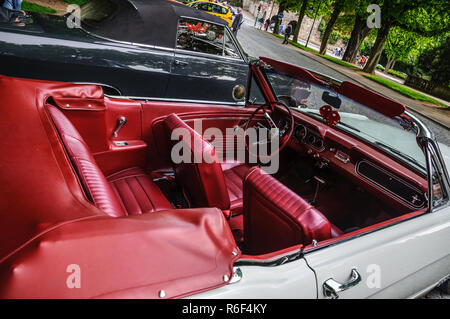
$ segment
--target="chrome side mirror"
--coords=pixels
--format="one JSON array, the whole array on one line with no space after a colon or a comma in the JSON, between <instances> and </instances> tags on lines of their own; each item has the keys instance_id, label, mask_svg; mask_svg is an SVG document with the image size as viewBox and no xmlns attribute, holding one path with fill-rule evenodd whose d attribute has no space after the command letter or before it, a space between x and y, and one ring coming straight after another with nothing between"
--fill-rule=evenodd
<instances>
[{"instance_id":1,"label":"chrome side mirror","mask_svg":"<svg viewBox=\"0 0 450 319\"><path fill-rule=\"evenodd\" d=\"M242 101L245 97L245 88L244 86L239 84L239 85L234 86L232 90L232 95L233 99L237 102Z\"/></svg>"}]
</instances>

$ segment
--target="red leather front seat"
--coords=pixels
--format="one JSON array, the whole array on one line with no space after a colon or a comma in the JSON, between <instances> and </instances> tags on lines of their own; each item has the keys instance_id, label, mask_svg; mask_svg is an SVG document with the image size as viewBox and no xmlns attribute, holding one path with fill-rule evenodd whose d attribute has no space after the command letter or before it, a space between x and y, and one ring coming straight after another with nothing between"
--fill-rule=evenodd
<instances>
[{"instance_id":1,"label":"red leather front seat","mask_svg":"<svg viewBox=\"0 0 450 319\"><path fill-rule=\"evenodd\" d=\"M267 174L259 168L253 168L244 179L244 208L243 212L244 242L245 252L249 254L263 254L279 250L299 244L307 245L311 243L313 239L319 241L339 236L342 232L328 221L325 216L298 195L271 176Z\"/></svg>"},{"instance_id":2,"label":"red leather front seat","mask_svg":"<svg viewBox=\"0 0 450 319\"><path fill-rule=\"evenodd\" d=\"M88 147L79 133L72 124L58 108L49 105L48 110L60 136L85 191L90 200L100 209L107 214L115 217L140 214L170 209L174 209L172 206L149 176L140 168L134 167L113 174L107 177L102 173Z\"/></svg>"},{"instance_id":3,"label":"red leather front seat","mask_svg":"<svg viewBox=\"0 0 450 319\"><path fill-rule=\"evenodd\" d=\"M167 137L172 147L180 141L171 139L173 131L179 128L183 128L189 135L190 140L188 144L190 151L191 163L173 163L175 170L177 181L179 183L187 189L197 205L201 207L216 207L221 209L227 217L241 213L243 205L242 201L243 195L243 190L242 182L250 167L239 162L230 162L220 163L216 155L214 147L208 142L203 140L202 136L189 126L175 114L170 114L164 121Z\"/></svg>"}]
</instances>

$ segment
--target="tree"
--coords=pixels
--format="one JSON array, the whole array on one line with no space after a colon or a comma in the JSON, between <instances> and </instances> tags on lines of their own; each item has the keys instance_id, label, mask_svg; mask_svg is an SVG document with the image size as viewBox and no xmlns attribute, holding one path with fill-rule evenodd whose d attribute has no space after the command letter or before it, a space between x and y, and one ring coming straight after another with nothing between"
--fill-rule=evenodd
<instances>
[{"instance_id":1,"label":"tree","mask_svg":"<svg viewBox=\"0 0 450 319\"><path fill-rule=\"evenodd\" d=\"M450 59L448 58L450 55L450 38L448 34L444 41L436 47L430 49L422 53L419 58L419 64L424 72L430 75L432 81L441 85L446 86L450 85L450 80L449 76L450 72Z\"/></svg>"},{"instance_id":2,"label":"tree","mask_svg":"<svg viewBox=\"0 0 450 319\"><path fill-rule=\"evenodd\" d=\"M367 24L367 19L369 15L366 9L369 4L376 2L372 0L360 0L354 2L354 9L353 13L355 17L354 23L348 43L342 59L344 61L352 63L354 62L359 49L363 41L367 36L371 30Z\"/></svg>"},{"instance_id":3,"label":"tree","mask_svg":"<svg viewBox=\"0 0 450 319\"><path fill-rule=\"evenodd\" d=\"M391 29L385 45L384 50L388 59L387 63L384 70L384 73L388 73L389 69L393 69L395 62L399 59L403 61L403 62L407 62L407 59L412 49L416 46L418 38L417 35L411 32L405 31L398 27L395 27Z\"/></svg>"},{"instance_id":4,"label":"tree","mask_svg":"<svg viewBox=\"0 0 450 319\"><path fill-rule=\"evenodd\" d=\"M302 22L306 12L307 7L309 0L303 0L300 8L299 15L296 27L293 34L293 41L294 43L298 42L298 37Z\"/></svg>"},{"instance_id":5,"label":"tree","mask_svg":"<svg viewBox=\"0 0 450 319\"><path fill-rule=\"evenodd\" d=\"M273 32L275 34L279 34L279 27L281 22L282 21L278 18L279 14L284 13L284 11L288 10L294 7L298 4L298 0L275 0L279 5L278 11ZM271 18L270 16L269 20Z\"/></svg>"},{"instance_id":6,"label":"tree","mask_svg":"<svg viewBox=\"0 0 450 319\"><path fill-rule=\"evenodd\" d=\"M346 1L344 0L335 0L334 3L334 8L329 21L328 22L322 38L319 54L323 54L322 55L326 54L326 50L328 42L334 26L336 22L344 7L344 5Z\"/></svg>"},{"instance_id":7,"label":"tree","mask_svg":"<svg viewBox=\"0 0 450 319\"><path fill-rule=\"evenodd\" d=\"M403 29L423 35L431 36L437 32L445 32L450 30L450 20L449 15L450 9L450 5L447 0L383 0L381 8L381 26L378 33L368 61L364 67L363 72L370 73L374 73L390 31L392 27L398 26Z\"/></svg>"}]
</instances>

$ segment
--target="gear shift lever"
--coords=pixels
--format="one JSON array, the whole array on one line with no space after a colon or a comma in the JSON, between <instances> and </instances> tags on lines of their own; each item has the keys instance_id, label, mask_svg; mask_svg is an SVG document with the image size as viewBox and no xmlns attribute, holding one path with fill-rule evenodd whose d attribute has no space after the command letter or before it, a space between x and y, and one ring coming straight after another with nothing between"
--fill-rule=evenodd
<instances>
[{"instance_id":1,"label":"gear shift lever","mask_svg":"<svg viewBox=\"0 0 450 319\"><path fill-rule=\"evenodd\" d=\"M314 180L315 179L317 183L313 200L312 201L310 204L314 206L316 206L317 202L317 199L319 191L320 185L323 184L321 185L325 184L325 180L317 176L314 176Z\"/></svg>"},{"instance_id":2,"label":"gear shift lever","mask_svg":"<svg viewBox=\"0 0 450 319\"><path fill-rule=\"evenodd\" d=\"M116 127L113 133L113 136L116 137L118 136L118 133L119 131L126 123L127 122L126 117L122 116L118 118Z\"/></svg>"}]
</instances>

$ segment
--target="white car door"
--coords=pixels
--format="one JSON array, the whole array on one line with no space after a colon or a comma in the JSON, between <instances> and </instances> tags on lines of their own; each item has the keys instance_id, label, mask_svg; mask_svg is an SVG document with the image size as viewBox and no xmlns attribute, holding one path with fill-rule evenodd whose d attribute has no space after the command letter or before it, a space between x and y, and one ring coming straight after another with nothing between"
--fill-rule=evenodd
<instances>
[{"instance_id":1,"label":"white car door","mask_svg":"<svg viewBox=\"0 0 450 319\"><path fill-rule=\"evenodd\" d=\"M447 206L431 213L427 213L385 228L330 246L306 253L305 258L310 266L316 273L318 293L318 298L330 298L324 290L324 284L335 289L339 298L404 298L419 297L433 287L441 280L450 274L450 250L448 244L450 240L450 207ZM339 288L345 290L338 292Z\"/></svg>"},{"instance_id":2,"label":"white car door","mask_svg":"<svg viewBox=\"0 0 450 319\"><path fill-rule=\"evenodd\" d=\"M245 265L234 267L240 270L242 277L238 280L234 282L235 278L226 286L187 297L189 299L214 299L218 298L237 299L312 299L317 297L316 280L315 282L314 274L303 259L299 259L277 266L267 264L268 260L259 262L259 264L252 259L253 265ZM246 262L242 259L241 262Z\"/></svg>"}]
</instances>

